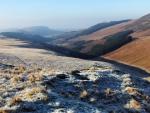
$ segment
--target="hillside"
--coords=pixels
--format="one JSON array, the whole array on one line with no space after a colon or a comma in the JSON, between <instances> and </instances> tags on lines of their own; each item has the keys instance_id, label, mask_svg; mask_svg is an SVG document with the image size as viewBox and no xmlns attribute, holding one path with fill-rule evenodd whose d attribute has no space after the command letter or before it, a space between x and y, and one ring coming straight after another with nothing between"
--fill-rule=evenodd
<instances>
[{"instance_id":1,"label":"hillside","mask_svg":"<svg viewBox=\"0 0 150 113\"><path fill-rule=\"evenodd\" d=\"M149 64L150 56L150 51L149 53L150 44L149 46L150 40L150 36L146 36L148 37L143 37L142 39L138 39L128 44L113 52L105 55L106 58L108 58L119 61L130 64L131 65L138 66L144 69L150 70L150 62Z\"/></svg>"},{"instance_id":2,"label":"hillside","mask_svg":"<svg viewBox=\"0 0 150 113\"><path fill-rule=\"evenodd\" d=\"M62 34L65 33L63 31L55 30L49 28L45 26L31 26L33 27L28 27L17 30L15 31L18 32L34 35L38 35L46 37L50 37Z\"/></svg>"},{"instance_id":3,"label":"hillside","mask_svg":"<svg viewBox=\"0 0 150 113\"><path fill-rule=\"evenodd\" d=\"M3 32L1 33L2 37L0 37L1 40L1 38L4 39L14 39L16 40L25 42L25 44L21 45L17 45L20 47L30 48L41 49L55 53L58 55L66 56L70 57L81 58L87 59L85 58L90 58L93 56L87 55L86 55L82 53L72 50L68 49L69 48L61 47L56 45L52 45L51 42L52 40L49 38L43 37L38 35L34 35L18 32Z\"/></svg>"},{"instance_id":4,"label":"hillside","mask_svg":"<svg viewBox=\"0 0 150 113\"><path fill-rule=\"evenodd\" d=\"M144 74L126 67L126 71L119 66L104 62L99 61L95 61L85 60L57 55L56 53L43 49L35 48L24 46L27 42L19 40L12 38L1 36L0 41L0 112L3 113L41 113L45 112L56 113L72 112L83 113L91 113L100 112L104 113L115 112L139 112L149 113L150 92L149 88L150 84L149 78L149 74Z\"/></svg>"},{"instance_id":5,"label":"hillside","mask_svg":"<svg viewBox=\"0 0 150 113\"><path fill-rule=\"evenodd\" d=\"M96 31L90 33L85 35L81 35L71 38L66 39L68 40L61 38L59 39L57 44L60 46L88 55L92 55L93 57L97 57L103 55L104 55L104 57L109 59L114 60L139 67L148 70L150 70L150 63L148 63L149 59L150 52L148 50L149 46L150 26L150 14L147 15L142 17L138 19L129 21L122 22L117 24L105 27L101 29L96 29Z\"/></svg>"},{"instance_id":6,"label":"hillside","mask_svg":"<svg viewBox=\"0 0 150 113\"><path fill-rule=\"evenodd\" d=\"M83 36L83 37L86 36L87 36L95 32L103 29L106 28L110 27L114 25L120 24L126 22L130 21L128 20L124 20L120 21L114 21L102 23L97 24L86 29L77 31L67 32L69 33L65 33L62 35L58 36L57 35L53 41L54 44L62 45L62 44L67 42L65 41L69 42L73 40L77 39Z\"/></svg>"},{"instance_id":7,"label":"hillside","mask_svg":"<svg viewBox=\"0 0 150 113\"><path fill-rule=\"evenodd\" d=\"M32 35L24 33L10 32L2 32L0 38L0 113L44 113L42 112L49 113L97 113L111 113L115 112L117 113L122 112L126 113L130 112L137 113L149 113L150 111L149 107L150 97L150 82L149 73L144 72L139 69L118 65L111 63L99 61L85 60L77 58L72 58L67 56L86 58L89 56L78 52L73 51L69 49L50 44L50 39L37 35ZM121 46L130 42L134 42L132 37L129 36L129 34L133 34L133 30L122 31L120 28L124 28L124 26L129 22L120 24L111 27L116 27L115 31L111 30L110 27L105 30L115 33L112 35L104 36L103 40L105 40L105 45L102 46L105 51L103 52L109 52L106 50L116 49ZM101 47L98 46L94 54L96 54ZM123 38L120 41L120 37L125 37ZM106 46L109 48L105 50ZM102 53L97 53L100 54L104 54Z\"/></svg>"},{"instance_id":8,"label":"hillside","mask_svg":"<svg viewBox=\"0 0 150 113\"><path fill-rule=\"evenodd\" d=\"M133 29L134 31L134 33L132 35L136 40L128 44L127 44L119 49L110 53L105 55L104 57L110 59L125 63L139 67L144 69L150 71L150 63L148 62L150 59L149 42L150 44L150 15L147 15L137 20L130 25L127 26L128 29Z\"/></svg>"},{"instance_id":9,"label":"hillside","mask_svg":"<svg viewBox=\"0 0 150 113\"><path fill-rule=\"evenodd\" d=\"M94 29L93 32L90 32L87 34L82 35L78 35L74 37L70 38L60 38L57 40L53 40L57 42L53 44L55 44L59 45L59 46L67 48L78 52L83 53L87 55L91 55L94 57L96 57L112 51L131 41L134 39L129 35L134 32L133 31L129 29L124 29L126 25L127 25L133 21L121 21L114 24L110 24L111 22L109 23L109 27L108 25L99 29L97 29L97 26L102 25L100 24L93 26L86 31L87 33L89 29L91 30Z\"/></svg>"}]
</instances>

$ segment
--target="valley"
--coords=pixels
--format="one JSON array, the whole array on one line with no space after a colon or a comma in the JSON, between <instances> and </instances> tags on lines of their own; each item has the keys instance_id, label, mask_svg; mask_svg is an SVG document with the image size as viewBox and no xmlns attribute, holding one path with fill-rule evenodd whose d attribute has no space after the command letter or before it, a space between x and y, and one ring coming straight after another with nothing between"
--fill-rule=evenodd
<instances>
[{"instance_id":1,"label":"valley","mask_svg":"<svg viewBox=\"0 0 150 113\"><path fill-rule=\"evenodd\" d=\"M83 113L81 112L87 113L91 112L92 113L98 112L102 113L117 112L142 112L149 113L149 104L150 100L149 95L149 87L150 83L149 78L149 74L144 74L138 71L128 68L123 67L102 61L83 60L83 59L60 56L55 52L47 51L43 49L28 48L17 46L19 45L23 45L27 43L13 39L1 39L0 41L1 45L0 56L0 112L5 113L24 113L28 112L33 113L39 113L43 112L52 113L74 112Z\"/></svg>"},{"instance_id":2,"label":"valley","mask_svg":"<svg viewBox=\"0 0 150 113\"><path fill-rule=\"evenodd\" d=\"M99 57L103 56L105 58L126 64L141 68L147 71L149 71L149 66L150 68L149 61L149 56L150 52L148 51L149 49L150 23L150 16L149 14L147 15L135 20L132 20L124 21L115 25L104 27L106 28L99 29L92 33L77 36L73 38L66 39L64 38L57 39L53 42L58 42L56 44L62 47L68 48L75 51L88 55L90 55L94 57ZM92 26L91 29L95 29Z\"/></svg>"},{"instance_id":3,"label":"valley","mask_svg":"<svg viewBox=\"0 0 150 113\"><path fill-rule=\"evenodd\" d=\"M26 28L15 31L9 31L0 33L0 113L79 113L150 113L150 62L149 64L150 56L149 46L150 40L150 16L147 15L137 20L130 20L114 21L98 24L83 30L66 32L59 31L40 26Z\"/></svg>"}]
</instances>

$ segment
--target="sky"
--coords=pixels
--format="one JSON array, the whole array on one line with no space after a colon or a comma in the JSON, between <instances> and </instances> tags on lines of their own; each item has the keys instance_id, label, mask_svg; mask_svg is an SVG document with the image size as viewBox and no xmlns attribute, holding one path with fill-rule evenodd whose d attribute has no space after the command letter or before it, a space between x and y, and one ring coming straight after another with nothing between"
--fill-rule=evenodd
<instances>
[{"instance_id":1,"label":"sky","mask_svg":"<svg viewBox=\"0 0 150 113\"><path fill-rule=\"evenodd\" d=\"M15 28L19 28L31 26L47 26L53 29L80 29L85 28L98 23L117 20L130 19L135 19L140 17L146 14L150 13L150 0L0 0L0 29Z\"/></svg>"}]
</instances>

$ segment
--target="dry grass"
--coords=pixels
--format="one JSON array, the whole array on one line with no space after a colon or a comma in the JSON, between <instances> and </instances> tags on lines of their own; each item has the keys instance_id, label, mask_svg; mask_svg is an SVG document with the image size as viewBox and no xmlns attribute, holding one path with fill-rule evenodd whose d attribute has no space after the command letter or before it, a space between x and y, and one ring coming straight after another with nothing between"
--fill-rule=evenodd
<instances>
[{"instance_id":1,"label":"dry grass","mask_svg":"<svg viewBox=\"0 0 150 113\"><path fill-rule=\"evenodd\" d=\"M24 103L29 101L34 102L38 101L41 102L47 102L49 99L48 93L44 86L42 85L38 82L36 81L42 81L43 79L43 75L44 71L40 68L36 67L33 67L29 69L24 67L25 66L16 66L12 68L5 67L7 68L0 68L0 72L1 74L0 78L1 80L0 82L4 82L0 85L0 94L1 92L0 99L0 105L1 105L0 109L0 113L7 113L14 112L9 110L11 108L15 108L15 109L21 105L21 103ZM7 95L6 96L7 99L4 99L3 95ZM5 106L9 106L5 108ZM12 93L10 93L11 91ZM11 94L13 93L13 95Z\"/></svg>"},{"instance_id":2,"label":"dry grass","mask_svg":"<svg viewBox=\"0 0 150 113\"><path fill-rule=\"evenodd\" d=\"M43 77L42 75L38 74L31 74L28 76L28 80L32 83L38 81L42 81Z\"/></svg>"},{"instance_id":3,"label":"dry grass","mask_svg":"<svg viewBox=\"0 0 150 113\"><path fill-rule=\"evenodd\" d=\"M17 96L16 96L12 98L9 103L10 106L14 106L17 105L22 102L22 101L21 97Z\"/></svg>"},{"instance_id":4,"label":"dry grass","mask_svg":"<svg viewBox=\"0 0 150 113\"><path fill-rule=\"evenodd\" d=\"M20 65L20 66L14 68L13 70L13 74L17 74L18 75L23 73L26 69L24 66Z\"/></svg>"},{"instance_id":5,"label":"dry grass","mask_svg":"<svg viewBox=\"0 0 150 113\"><path fill-rule=\"evenodd\" d=\"M20 82L22 79L20 76L13 76L15 77L11 78L11 82L12 84L16 84Z\"/></svg>"},{"instance_id":6,"label":"dry grass","mask_svg":"<svg viewBox=\"0 0 150 113\"><path fill-rule=\"evenodd\" d=\"M4 109L0 109L0 113L10 113L12 111Z\"/></svg>"},{"instance_id":7,"label":"dry grass","mask_svg":"<svg viewBox=\"0 0 150 113\"><path fill-rule=\"evenodd\" d=\"M104 56L106 58L118 61L129 64L130 65L136 66L144 69L150 71L150 50L149 52L150 44L150 38L149 36L147 37L140 38L124 46L119 49Z\"/></svg>"},{"instance_id":8,"label":"dry grass","mask_svg":"<svg viewBox=\"0 0 150 113\"><path fill-rule=\"evenodd\" d=\"M35 97L39 94L41 94L40 98L39 96L38 98L43 101L47 101L48 99L48 94L46 90L42 88L37 87L33 87L33 88L26 92L23 96L28 99L32 99L37 98Z\"/></svg>"},{"instance_id":9,"label":"dry grass","mask_svg":"<svg viewBox=\"0 0 150 113\"><path fill-rule=\"evenodd\" d=\"M131 95L136 95L140 93L138 91L137 88L129 87L127 87L123 90L126 92Z\"/></svg>"},{"instance_id":10,"label":"dry grass","mask_svg":"<svg viewBox=\"0 0 150 113\"><path fill-rule=\"evenodd\" d=\"M86 98L88 95L89 97L89 95L88 91L84 90L80 93L80 98Z\"/></svg>"},{"instance_id":11,"label":"dry grass","mask_svg":"<svg viewBox=\"0 0 150 113\"><path fill-rule=\"evenodd\" d=\"M108 97L114 95L114 91L112 89L108 88L105 90L104 91L104 92L107 98Z\"/></svg>"},{"instance_id":12,"label":"dry grass","mask_svg":"<svg viewBox=\"0 0 150 113\"><path fill-rule=\"evenodd\" d=\"M146 77L146 78L143 79L147 81L150 82L150 77Z\"/></svg>"},{"instance_id":13,"label":"dry grass","mask_svg":"<svg viewBox=\"0 0 150 113\"><path fill-rule=\"evenodd\" d=\"M140 110L142 107L140 103L134 99L132 99L128 102L130 103L128 103L124 106L129 109L138 110Z\"/></svg>"}]
</instances>

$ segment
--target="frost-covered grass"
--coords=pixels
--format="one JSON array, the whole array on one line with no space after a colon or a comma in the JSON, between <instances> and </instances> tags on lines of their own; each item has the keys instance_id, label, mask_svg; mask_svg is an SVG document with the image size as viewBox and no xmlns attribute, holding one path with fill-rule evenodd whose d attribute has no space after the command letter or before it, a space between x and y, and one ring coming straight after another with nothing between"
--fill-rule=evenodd
<instances>
[{"instance_id":1,"label":"frost-covered grass","mask_svg":"<svg viewBox=\"0 0 150 113\"><path fill-rule=\"evenodd\" d=\"M56 112L61 113L66 112L71 113L69 112L76 113L93 113L100 112L104 113L113 112L140 112L149 113L150 93L148 89L150 87L150 83L137 76L132 76L121 71L113 69L110 65L106 66L107 65L94 65L91 67L79 70L75 70L71 72L64 72L56 70L49 68L40 68L36 66L31 68L22 65L18 66L13 66L1 65L0 68L0 113L17 112L15 113L24 112L39 113L43 112L54 113Z\"/></svg>"}]
</instances>

